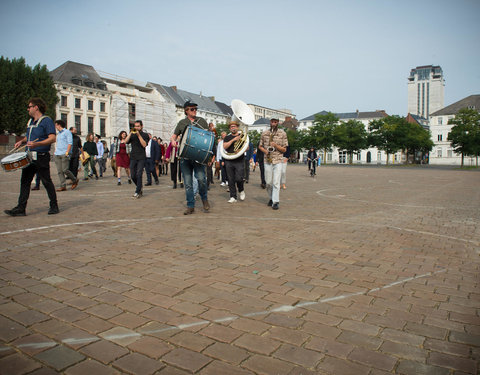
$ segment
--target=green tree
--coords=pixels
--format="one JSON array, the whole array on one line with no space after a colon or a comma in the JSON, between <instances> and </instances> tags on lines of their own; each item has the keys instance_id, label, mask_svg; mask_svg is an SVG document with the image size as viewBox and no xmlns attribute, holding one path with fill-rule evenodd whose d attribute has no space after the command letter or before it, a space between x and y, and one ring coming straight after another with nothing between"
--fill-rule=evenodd
<instances>
[{"instance_id":1,"label":"green tree","mask_svg":"<svg viewBox=\"0 0 480 375\"><path fill-rule=\"evenodd\" d=\"M478 157L480 153L480 113L474 109L470 108L463 108L456 114L454 118L449 120L449 124L454 124L447 138L450 142L455 152L461 154L461 166L464 166L464 155L476 156L477 160L476 163L478 167Z\"/></svg>"},{"instance_id":2,"label":"green tree","mask_svg":"<svg viewBox=\"0 0 480 375\"><path fill-rule=\"evenodd\" d=\"M42 65L38 64L32 68L27 65L24 58L10 60L2 56L0 59L0 133L9 133L22 134L26 129L26 124L28 120L28 113L26 109L29 98L34 97L40 97L47 103L47 115L54 119L56 118L55 104L58 102L57 92L46 65Z\"/></svg>"},{"instance_id":3,"label":"green tree","mask_svg":"<svg viewBox=\"0 0 480 375\"><path fill-rule=\"evenodd\" d=\"M406 164L408 164L408 155L412 154L413 158L413 162L415 162L417 152L421 152L423 154L430 152L432 149L434 144L431 139L431 135L429 131L423 128L420 124L410 123L405 120L403 124L397 127L397 132L400 128L405 134L401 138L401 142L402 146L406 153Z\"/></svg>"},{"instance_id":4,"label":"green tree","mask_svg":"<svg viewBox=\"0 0 480 375\"><path fill-rule=\"evenodd\" d=\"M260 140L261 134L259 131L255 130L250 130L252 131L248 131L249 138L252 143L255 149L258 145Z\"/></svg>"},{"instance_id":5,"label":"green tree","mask_svg":"<svg viewBox=\"0 0 480 375\"><path fill-rule=\"evenodd\" d=\"M324 154L322 160L323 158L323 164L326 164L326 153L332 150L332 146L334 143L334 137L333 135L335 127L338 125L338 118L332 113L330 112L324 115L315 115L314 125L309 129L308 134L304 138L304 147L309 149L310 147L314 147L316 149L322 149Z\"/></svg>"},{"instance_id":6,"label":"green tree","mask_svg":"<svg viewBox=\"0 0 480 375\"><path fill-rule=\"evenodd\" d=\"M224 130L228 135L229 131L229 125L226 123L219 123L221 124L216 124L215 128L216 128L217 134L219 137Z\"/></svg>"},{"instance_id":7,"label":"green tree","mask_svg":"<svg viewBox=\"0 0 480 375\"><path fill-rule=\"evenodd\" d=\"M398 116L388 116L378 120L371 121L369 125L369 132L367 139L367 143L371 146L375 147L386 152L387 156L387 166L389 159L389 155L393 154L402 148L401 144L401 140L398 139L397 126L405 120Z\"/></svg>"},{"instance_id":8,"label":"green tree","mask_svg":"<svg viewBox=\"0 0 480 375\"><path fill-rule=\"evenodd\" d=\"M334 128L333 132L333 136L334 144L341 150L346 150L349 155L349 163L352 164L353 162L353 153L361 150L367 148L367 132L363 123L357 120L352 119L341 123Z\"/></svg>"}]
</instances>

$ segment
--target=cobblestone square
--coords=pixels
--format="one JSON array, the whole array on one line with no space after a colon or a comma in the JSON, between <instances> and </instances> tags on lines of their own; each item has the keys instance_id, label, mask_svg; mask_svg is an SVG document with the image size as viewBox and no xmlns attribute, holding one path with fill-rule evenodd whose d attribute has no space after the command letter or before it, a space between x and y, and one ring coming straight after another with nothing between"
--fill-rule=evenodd
<instances>
[{"instance_id":1,"label":"cobblestone square","mask_svg":"<svg viewBox=\"0 0 480 375\"><path fill-rule=\"evenodd\" d=\"M480 242L480 175L478 171L436 167L321 166L313 179L303 164L287 166L287 189L281 191L279 211L267 207L267 192L260 187L259 170L251 172L245 201L229 204L227 191L216 179L209 192L211 213L202 212L200 199L193 215L184 216L185 200L184 189L172 189L170 177L161 176L159 185L145 187L142 199L132 199L133 185L118 185L110 170L100 180L81 181L77 189L58 193L60 215L47 215L48 201L44 188L31 192L26 217L9 217L2 212L17 205L20 172L1 173L0 258L0 374L70 373L183 374L477 374L480 369L480 292L479 288ZM54 164L50 165L53 182L58 183Z\"/></svg>"}]
</instances>

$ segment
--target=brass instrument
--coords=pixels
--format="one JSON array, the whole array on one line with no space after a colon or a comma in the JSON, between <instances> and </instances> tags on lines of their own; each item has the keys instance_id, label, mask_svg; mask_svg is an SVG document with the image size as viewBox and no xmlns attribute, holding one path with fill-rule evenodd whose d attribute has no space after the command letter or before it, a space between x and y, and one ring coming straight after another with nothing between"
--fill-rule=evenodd
<instances>
[{"instance_id":1,"label":"brass instrument","mask_svg":"<svg viewBox=\"0 0 480 375\"><path fill-rule=\"evenodd\" d=\"M229 160L235 159L239 157L244 154L247 149L249 145L248 126L254 124L254 115L252 111L248 105L242 101L238 99L234 99L231 103L231 107L233 111L232 121L239 123L239 133L241 134L241 138L234 143L234 153L228 153L222 146L221 150L222 158Z\"/></svg>"},{"instance_id":2,"label":"brass instrument","mask_svg":"<svg viewBox=\"0 0 480 375\"><path fill-rule=\"evenodd\" d=\"M269 140L269 144L267 148L268 153L267 156L267 163L271 164L272 162L272 157L271 153L275 151L275 149L272 145L271 147L270 145L276 133L276 130L275 133L271 131L270 134Z\"/></svg>"}]
</instances>

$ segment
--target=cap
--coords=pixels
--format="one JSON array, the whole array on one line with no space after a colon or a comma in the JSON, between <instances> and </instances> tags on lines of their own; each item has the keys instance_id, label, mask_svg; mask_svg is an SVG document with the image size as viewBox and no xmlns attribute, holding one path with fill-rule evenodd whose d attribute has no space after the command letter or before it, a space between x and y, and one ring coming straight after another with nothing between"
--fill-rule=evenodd
<instances>
[{"instance_id":1,"label":"cap","mask_svg":"<svg viewBox=\"0 0 480 375\"><path fill-rule=\"evenodd\" d=\"M277 117L273 117L269 119L271 120L269 121L275 121L279 122L279 119Z\"/></svg>"},{"instance_id":2,"label":"cap","mask_svg":"<svg viewBox=\"0 0 480 375\"><path fill-rule=\"evenodd\" d=\"M183 108L184 106L184 109L188 107L195 107L199 106L197 104L192 102L189 100L185 102Z\"/></svg>"}]
</instances>

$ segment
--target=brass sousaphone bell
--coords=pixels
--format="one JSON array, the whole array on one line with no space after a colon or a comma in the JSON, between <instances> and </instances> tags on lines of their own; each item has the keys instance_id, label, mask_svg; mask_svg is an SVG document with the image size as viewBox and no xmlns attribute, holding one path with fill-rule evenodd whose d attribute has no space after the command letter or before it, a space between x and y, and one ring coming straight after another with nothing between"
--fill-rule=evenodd
<instances>
[{"instance_id":1,"label":"brass sousaphone bell","mask_svg":"<svg viewBox=\"0 0 480 375\"><path fill-rule=\"evenodd\" d=\"M238 99L234 99L231 103L233 114L231 121L239 123L239 133L241 134L241 138L234 143L234 153L228 153L222 146L221 150L222 158L228 160L232 160L237 158L244 154L247 149L249 145L248 126L253 124L255 120L255 117L253 112L247 104L242 101Z\"/></svg>"}]
</instances>

